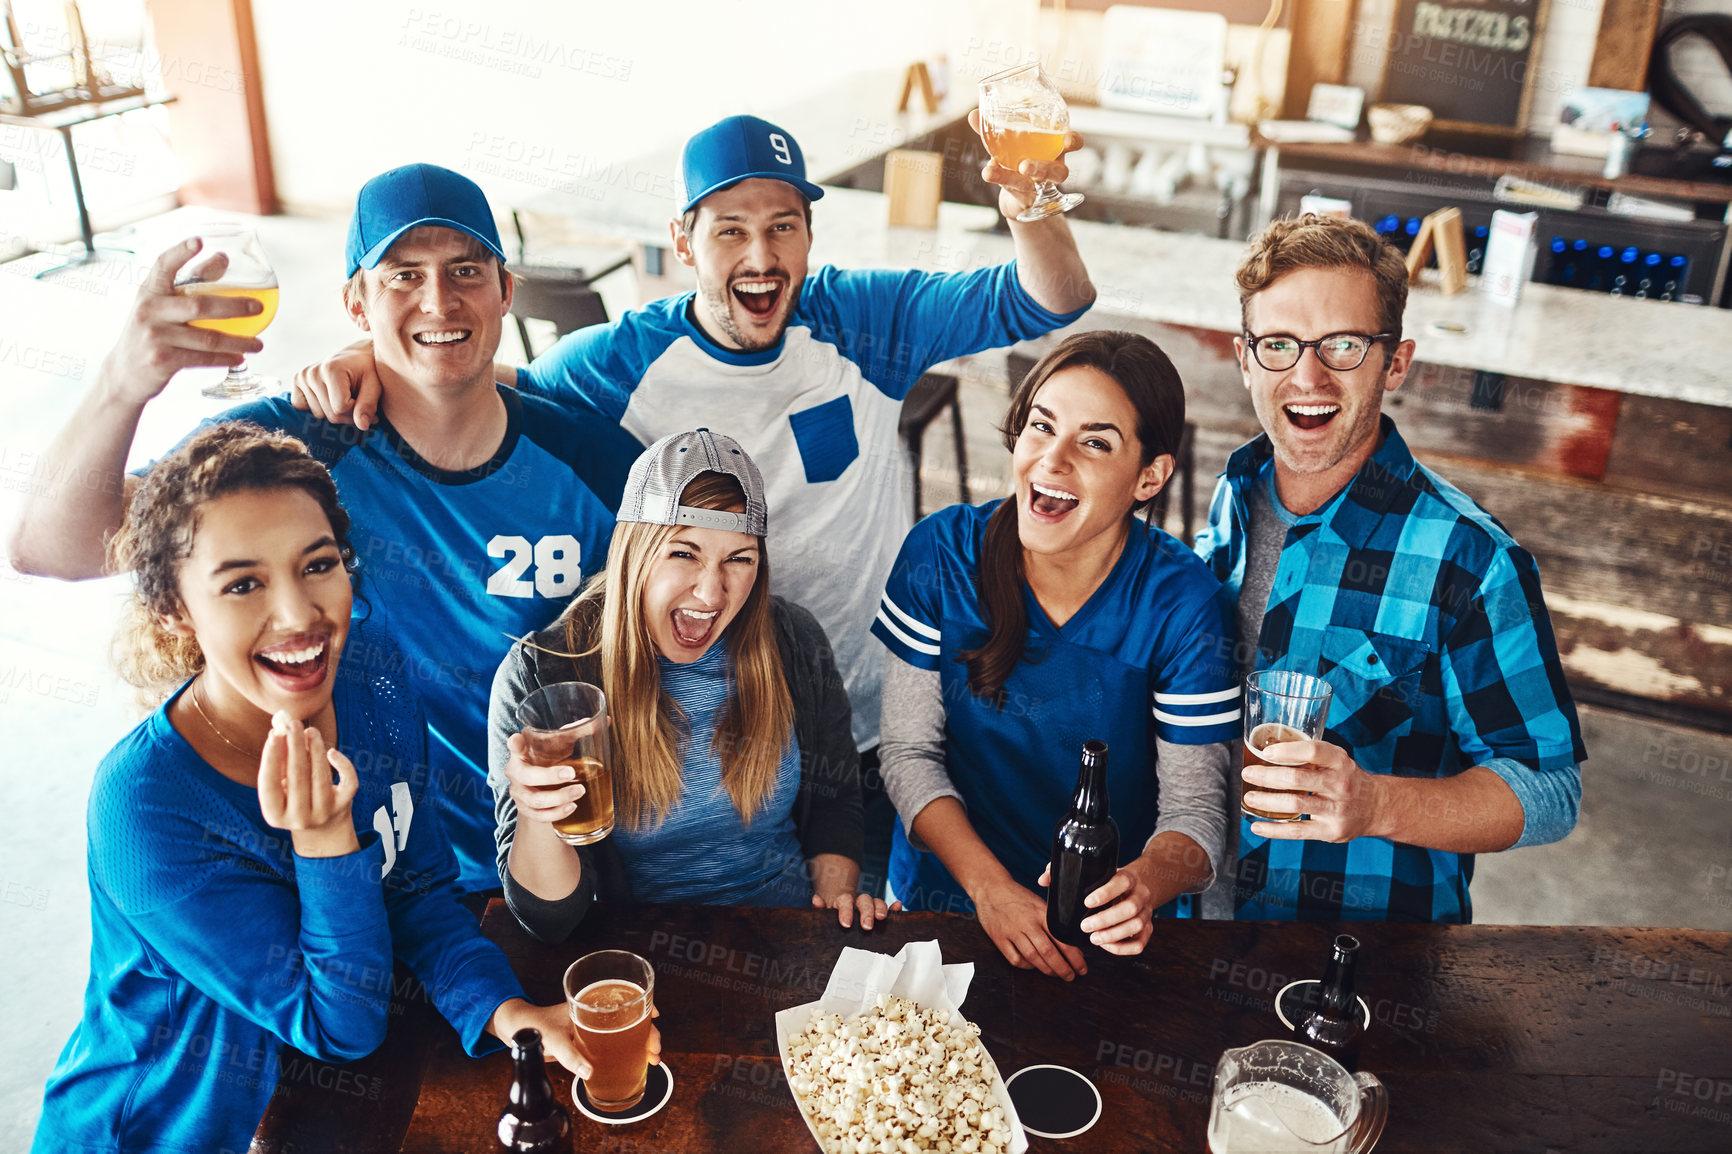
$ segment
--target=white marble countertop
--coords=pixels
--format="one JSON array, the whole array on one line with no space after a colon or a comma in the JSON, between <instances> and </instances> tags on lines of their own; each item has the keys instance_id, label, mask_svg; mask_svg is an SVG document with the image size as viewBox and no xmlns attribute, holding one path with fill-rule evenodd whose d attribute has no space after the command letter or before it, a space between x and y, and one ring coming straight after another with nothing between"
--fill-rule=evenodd
<instances>
[{"instance_id":1,"label":"white marble countertop","mask_svg":"<svg viewBox=\"0 0 1732 1154\"><path fill-rule=\"evenodd\" d=\"M1423 362L1732 408L1732 310L1636 299L1530 283L1514 308L1495 303L1476 291L1473 280L1468 291L1449 298L1425 285L1410 292L1404 327ZM1095 312L1226 332L1238 332L1240 310L1232 275L1244 246L1240 242L1075 220L1070 224L1099 294ZM884 198L875 193L833 188L814 209L814 261L846 267L907 267L957 271L1000 262L1013 255L1009 236L986 233L997 215L993 209L945 203L936 230L888 228ZM1435 324L1464 325L1462 334L1436 331Z\"/></svg>"}]
</instances>

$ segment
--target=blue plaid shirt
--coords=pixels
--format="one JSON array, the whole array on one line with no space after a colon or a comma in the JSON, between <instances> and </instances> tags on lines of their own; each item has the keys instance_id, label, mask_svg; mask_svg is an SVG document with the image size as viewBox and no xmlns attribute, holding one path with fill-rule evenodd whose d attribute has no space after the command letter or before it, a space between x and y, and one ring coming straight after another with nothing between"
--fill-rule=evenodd
<instances>
[{"instance_id":1,"label":"blue plaid shirt","mask_svg":"<svg viewBox=\"0 0 1732 1154\"><path fill-rule=\"evenodd\" d=\"M1527 824L1518 846L1556 840L1573 828L1585 751L1573 702L1566 685L1533 559L1494 518L1446 480L1417 463L1387 415L1382 445L1341 494L1289 527L1257 642L1254 669L1290 669L1322 677L1334 690L1325 739L1344 748L1368 772L1441 779L1481 764L1500 774L1523 804ZM1472 857L1364 836L1344 844L1259 838L1243 818L1234 887L1239 919L1469 921ZM1213 497L1208 524L1195 547L1235 597L1244 579L1248 538L1247 491L1273 453L1266 434L1235 451Z\"/></svg>"}]
</instances>

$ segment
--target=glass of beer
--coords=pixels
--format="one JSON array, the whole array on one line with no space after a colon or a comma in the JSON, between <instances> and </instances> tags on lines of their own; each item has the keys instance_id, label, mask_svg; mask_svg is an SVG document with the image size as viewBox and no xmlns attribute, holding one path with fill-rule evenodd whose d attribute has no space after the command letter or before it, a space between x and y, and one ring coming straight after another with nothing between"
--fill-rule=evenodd
<instances>
[{"instance_id":1,"label":"glass of beer","mask_svg":"<svg viewBox=\"0 0 1732 1154\"><path fill-rule=\"evenodd\" d=\"M540 767L567 766L574 770L575 780L586 787L571 814L553 823L557 836L569 845L583 845L598 841L612 833L615 817L605 696L597 686L580 682L563 682L543 686L530 695L518 708L518 719L526 747L526 762ZM571 783L542 787L557 790Z\"/></svg>"},{"instance_id":2,"label":"glass of beer","mask_svg":"<svg viewBox=\"0 0 1732 1154\"><path fill-rule=\"evenodd\" d=\"M1322 739L1333 695L1328 683L1316 677L1290 671L1268 670L1252 673L1244 682L1244 733L1242 766L1290 764L1266 760L1259 751L1280 742ZM1285 822L1301 820L1299 814L1272 813L1252 807L1243 798L1251 790L1307 796L1306 791L1273 789L1248 783L1241 775L1241 811L1259 820Z\"/></svg>"},{"instance_id":3,"label":"glass of beer","mask_svg":"<svg viewBox=\"0 0 1732 1154\"><path fill-rule=\"evenodd\" d=\"M1060 158L1069 128L1068 106L1036 62L997 72L979 82L981 128L989 152L998 165L1018 172L1023 161L1051 162ZM1080 193L1062 193L1052 181L1036 181L1037 199L1015 218L1023 222L1034 222L1072 210L1086 199Z\"/></svg>"},{"instance_id":4,"label":"glass of beer","mask_svg":"<svg viewBox=\"0 0 1732 1154\"><path fill-rule=\"evenodd\" d=\"M228 318L190 321L192 326L240 337L256 337L270 325L277 311L279 294L277 277L255 233L248 229L223 227L204 230L199 235L202 245L198 258L180 271L175 280L176 292L182 295L211 295L259 300L262 308L259 314ZM230 368L224 379L201 390L203 396L218 399L234 399L281 387L281 381L250 371L244 361Z\"/></svg>"},{"instance_id":5,"label":"glass of beer","mask_svg":"<svg viewBox=\"0 0 1732 1154\"><path fill-rule=\"evenodd\" d=\"M637 1105L645 1092L654 990L654 970L648 961L633 953L616 949L587 954L571 964L564 976L565 995L583 1047L591 1061L592 1075L580 1080L587 1091L590 1103L601 1112L619 1112Z\"/></svg>"}]
</instances>

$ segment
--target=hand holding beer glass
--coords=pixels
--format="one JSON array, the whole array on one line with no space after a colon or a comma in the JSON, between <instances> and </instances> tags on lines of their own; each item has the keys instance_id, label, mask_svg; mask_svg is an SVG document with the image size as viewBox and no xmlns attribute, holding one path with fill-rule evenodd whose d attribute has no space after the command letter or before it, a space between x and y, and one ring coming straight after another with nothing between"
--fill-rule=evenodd
<instances>
[{"instance_id":1,"label":"hand holding beer glass","mask_svg":"<svg viewBox=\"0 0 1732 1154\"><path fill-rule=\"evenodd\" d=\"M571 772L533 788L544 791L565 790L575 784L581 787L572 812L551 823L559 839L569 845L586 845L603 839L613 831L615 817L605 696L598 687L583 682L562 682L540 687L519 706L517 715L521 730L523 758L526 765Z\"/></svg>"},{"instance_id":2,"label":"hand holding beer glass","mask_svg":"<svg viewBox=\"0 0 1732 1154\"><path fill-rule=\"evenodd\" d=\"M1243 768L1287 764L1266 760L1260 751L1279 743L1306 740L1321 741L1333 697L1329 684L1318 678L1290 671L1268 670L1253 673L1245 680L1243 723L1244 732L1241 799L1242 811L1257 820L1276 822L1294 822L1303 819L1300 813L1280 813L1254 808L1245 798L1250 791L1308 796L1307 791L1275 788L1253 784L1243 778Z\"/></svg>"},{"instance_id":3,"label":"hand holding beer glass","mask_svg":"<svg viewBox=\"0 0 1732 1154\"><path fill-rule=\"evenodd\" d=\"M606 950L585 955L570 966L564 975L564 991L582 1048L588 1056L593 1070L588 1078L578 1079L595 1109L612 1114L635 1107L644 1097L652 1045L654 970L644 958L626 951Z\"/></svg>"},{"instance_id":4,"label":"hand holding beer glass","mask_svg":"<svg viewBox=\"0 0 1732 1154\"><path fill-rule=\"evenodd\" d=\"M998 72L980 81L979 129L994 161L1001 167L1020 174L1024 160L1043 166L1062 157L1069 128L1068 106L1035 62ZM1080 193L1062 193L1051 180L1035 179L1037 198L1014 218L1022 222L1035 222L1070 211L1086 199Z\"/></svg>"},{"instance_id":5,"label":"hand holding beer glass","mask_svg":"<svg viewBox=\"0 0 1732 1154\"><path fill-rule=\"evenodd\" d=\"M185 296L210 295L257 300L262 310L252 315L188 321L189 325L239 337L256 337L270 325L277 311L279 292L277 277L254 232L240 228L214 228L200 233L202 259L183 268L175 279L175 292ZM280 381L250 371L244 360L230 368L224 380L200 390L204 396L216 399L233 399L280 387Z\"/></svg>"}]
</instances>

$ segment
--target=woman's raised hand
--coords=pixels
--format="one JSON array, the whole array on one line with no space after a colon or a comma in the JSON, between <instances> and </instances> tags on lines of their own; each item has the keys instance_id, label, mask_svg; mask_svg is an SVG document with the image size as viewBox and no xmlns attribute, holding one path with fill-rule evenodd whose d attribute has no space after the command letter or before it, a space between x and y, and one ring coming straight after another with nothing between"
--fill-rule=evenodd
<instances>
[{"instance_id":1,"label":"woman's raised hand","mask_svg":"<svg viewBox=\"0 0 1732 1154\"><path fill-rule=\"evenodd\" d=\"M296 855L311 858L334 857L358 851L359 845L351 817L351 806L359 782L351 760L334 748L328 748L318 726L306 726L279 711L261 756L258 790L262 815L269 826L290 832Z\"/></svg>"}]
</instances>

